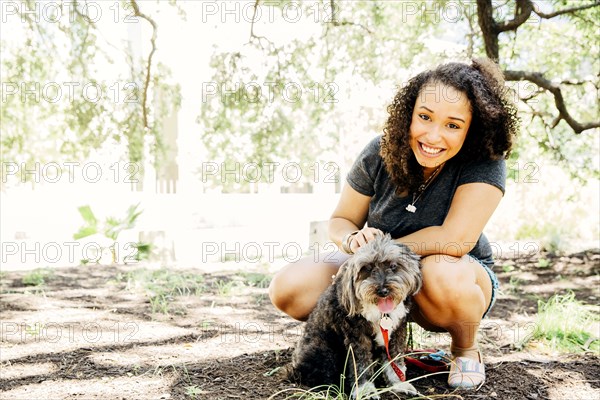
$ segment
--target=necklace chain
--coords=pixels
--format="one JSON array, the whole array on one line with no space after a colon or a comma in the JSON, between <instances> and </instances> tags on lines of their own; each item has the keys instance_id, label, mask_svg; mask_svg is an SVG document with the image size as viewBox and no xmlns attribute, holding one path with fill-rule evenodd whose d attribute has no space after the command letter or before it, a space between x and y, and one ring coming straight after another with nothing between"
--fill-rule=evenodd
<instances>
[{"instance_id":1,"label":"necklace chain","mask_svg":"<svg viewBox=\"0 0 600 400\"><path fill-rule=\"evenodd\" d=\"M436 169L424 183L420 185L416 192L413 195L413 199L411 204L407 205L406 210L412 213L416 212L416 208L415 204L420 198L424 192L430 184L435 178L437 176L443 165L444 164L440 164Z\"/></svg>"}]
</instances>

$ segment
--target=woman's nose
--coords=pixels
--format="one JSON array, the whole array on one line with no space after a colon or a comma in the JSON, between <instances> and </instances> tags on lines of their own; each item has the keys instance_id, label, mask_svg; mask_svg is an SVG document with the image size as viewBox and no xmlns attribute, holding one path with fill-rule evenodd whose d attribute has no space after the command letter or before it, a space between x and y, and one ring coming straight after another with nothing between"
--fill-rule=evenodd
<instances>
[{"instance_id":1,"label":"woman's nose","mask_svg":"<svg viewBox=\"0 0 600 400\"><path fill-rule=\"evenodd\" d=\"M441 137L441 127L437 124L430 124L427 131L426 136L427 140L429 144L434 145L440 141Z\"/></svg>"}]
</instances>

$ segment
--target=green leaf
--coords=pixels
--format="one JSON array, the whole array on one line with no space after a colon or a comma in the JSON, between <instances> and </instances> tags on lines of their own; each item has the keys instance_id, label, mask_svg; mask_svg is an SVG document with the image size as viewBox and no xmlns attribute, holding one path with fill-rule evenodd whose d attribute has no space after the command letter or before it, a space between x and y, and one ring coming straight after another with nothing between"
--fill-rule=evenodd
<instances>
[{"instance_id":1,"label":"green leaf","mask_svg":"<svg viewBox=\"0 0 600 400\"><path fill-rule=\"evenodd\" d=\"M81 227L78 232L76 232L73 236L74 239L77 240L93 235L98 233L98 230L96 226L87 226L85 227Z\"/></svg>"},{"instance_id":2,"label":"green leaf","mask_svg":"<svg viewBox=\"0 0 600 400\"><path fill-rule=\"evenodd\" d=\"M79 231L74 234L73 237L76 240L98 233L97 220L89 205L84 205L86 206L79 207L78 210L84 221L86 225L80 227Z\"/></svg>"},{"instance_id":3,"label":"green leaf","mask_svg":"<svg viewBox=\"0 0 600 400\"><path fill-rule=\"evenodd\" d=\"M97 220L93 212L90 207L90 206L86 205L86 206L79 207L78 210L80 214L86 223L91 226L97 226Z\"/></svg>"},{"instance_id":4,"label":"green leaf","mask_svg":"<svg viewBox=\"0 0 600 400\"><path fill-rule=\"evenodd\" d=\"M144 211L137 211L138 206L139 207L140 203L133 205L128 208L127 213L126 219L124 222L126 226L125 230L126 229L130 229L133 228L137 219L142 213Z\"/></svg>"},{"instance_id":5,"label":"green leaf","mask_svg":"<svg viewBox=\"0 0 600 400\"><path fill-rule=\"evenodd\" d=\"M105 227L104 232L105 236L112 240L116 241L119 234L124 228L123 222L118 220L113 217L108 217L105 222Z\"/></svg>"}]
</instances>

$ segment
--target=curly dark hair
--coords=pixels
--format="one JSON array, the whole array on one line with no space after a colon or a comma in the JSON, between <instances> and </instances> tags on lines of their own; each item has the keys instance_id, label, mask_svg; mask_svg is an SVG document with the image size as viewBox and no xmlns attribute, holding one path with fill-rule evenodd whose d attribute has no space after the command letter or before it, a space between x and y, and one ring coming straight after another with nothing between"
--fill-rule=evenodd
<instances>
[{"instance_id":1,"label":"curly dark hair","mask_svg":"<svg viewBox=\"0 0 600 400\"><path fill-rule=\"evenodd\" d=\"M462 162L507 158L511 151L513 138L517 134L519 121L516 108L506 94L503 75L497 64L488 59L473 59L471 65L456 62L440 65L435 69L425 71L410 79L408 83L398 91L393 101L387 108L389 115L383 130L384 134L381 140L381 154L388 174L397 187L398 194L405 190L414 191L424 182L423 169L418 163L409 143L409 133L415 102L424 85L432 83L440 83L454 88L466 94L470 104L472 119L464 144L455 157Z\"/></svg>"}]
</instances>

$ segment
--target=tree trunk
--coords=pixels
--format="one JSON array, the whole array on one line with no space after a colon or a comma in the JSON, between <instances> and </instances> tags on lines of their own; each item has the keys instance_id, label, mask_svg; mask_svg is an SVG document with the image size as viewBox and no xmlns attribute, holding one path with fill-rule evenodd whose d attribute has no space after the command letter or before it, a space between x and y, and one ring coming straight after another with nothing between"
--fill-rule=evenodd
<instances>
[{"instance_id":1,"label":"tree trunk","mask_svg":"<svg viewBox=\"0 0 600 400\"><path fill-rule=\"evenodd\" d=\"M485 48L487 57L497 62L499 61L499 50L498 31L496 22L493 17L493 9L492 0L477 0L478 23L481 29L485 45Z\"/></svg>"}]
</instances>

